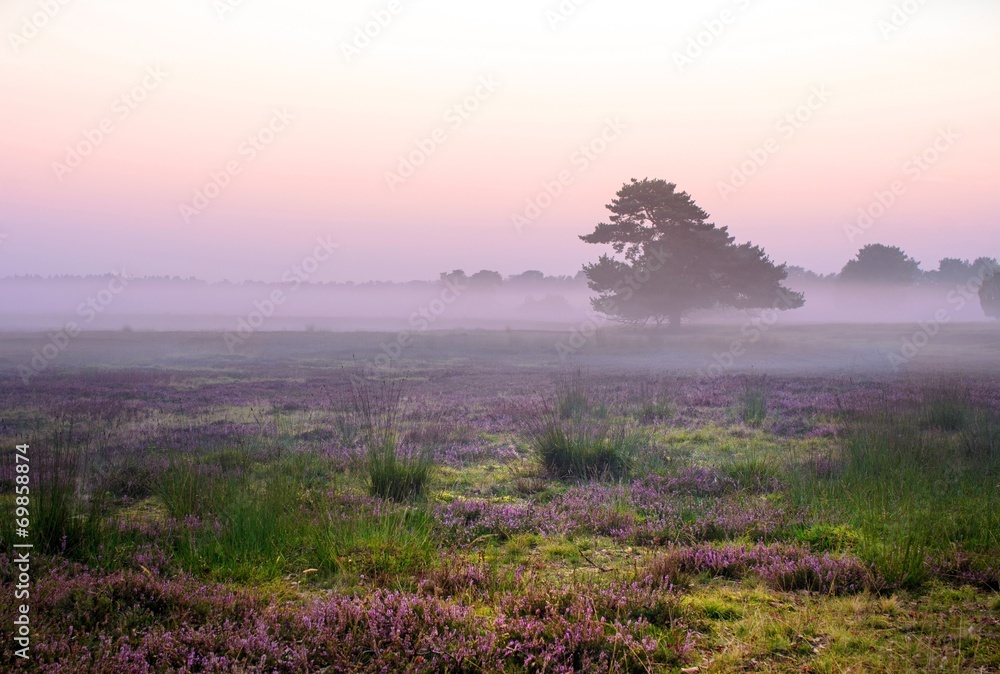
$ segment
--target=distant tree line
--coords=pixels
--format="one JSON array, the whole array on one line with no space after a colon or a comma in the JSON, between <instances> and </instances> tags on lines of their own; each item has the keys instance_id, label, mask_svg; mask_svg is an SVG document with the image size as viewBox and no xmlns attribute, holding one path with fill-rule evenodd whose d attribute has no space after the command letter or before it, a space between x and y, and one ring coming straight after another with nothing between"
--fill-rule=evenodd
<instances>
[{"instance_id":1,"label":"distant tree line","mask_svg":"<svg viewBox=\"0 0 1000 674\"><path fill-rule=\"evenodd\" d=\"M458 269L450 272L442 272L436 280L388 281L309 281L302 284L325 288L329 287L387 289L407 287L435 286L444 281L484 289L506 286L524 286L533 284L558 285L574 284L579 285L585 282L584 272L580 271L575 276L563 275L547 275L537 270L530 270L505 277L497 271L484 270L468 275L462 270ZM248 280L240 281L212 281L191 277L158 275L154 276L140 276L133 279L137 284L181 286L241 287L263 285L267 286L280 285L281 281ZM65 282L98 281L116 278L113 274L70 275L66 274L45 276L36 274L20 274L0 278L0 282Z\"/></svg>"},{"instance_id":2,"label":"distant tree line","mask_svg":"<svg viewBox=\"0 0 1000 674\"><path fill-rule=\"evenodd\" d=\"M727 230L709 221L709 215L673 183L649 178L625 183L608 206L609 220L598 224L592 233L579 237L585 242L609 247L596 261L583 268L590 289L597 294L591 301L593 309L620 323L641 326L651 322L677 330L688 313L707 309L740 309L793 310L804 305L805 295L786 286L786 281L828 281L846 284L899 288L919 283L962 285L969 292L978 292L985 314L1000 318L1000 266L995 258L981 257L972 262L954 258L941 259L937 270L922 272L918 262L898 247L879 244L867 245L836 274L826 276L772 262L762 247L749 243L737 243Z\"/></svg>"},{"instance_id":3,"label":"distant tree line","mask_svg":"<svg viewBox=\"0 0 1000 674\"><path fill-rule=\"evenodd\" d=\"M996 258L982 256L972 261L947 257L940 260L936 269L922 270L918 262L898 247L881 244L870 244L859 250L858 254L845 265L839 274L820 275L798 267L789 268L789 277L812 282L829 281L847 284L862 284L894 288L922 285L961 287L978 293L983 311L989 317L1000 320L1000 265Z\"/></svg>"},{"instance_id":4,"label":"distant tree line","mask_svg":"<svg viewBox=\"0 0 1000 674\"><path fill-rule=\"evenodd\" d=\"M515 286L522 285L537 285L549 283L566 283L581 282L585 279L582 271L574 276L546 276L543 272L536 270L530 270L504 278L499 272L488 270L481 270L468 276L464 270L457 269L450 272L442 272L439 276L439 280L444 283L449 283L472 289L494 289L504 285Z\"/></svg>"},{"instance_id":5,"label":"distant tree line","mask_svg":"<svg viewBox=\"0 0 1000 674\"><path fill-rule=\"evenodd\" d=\"M922 283L956 284L967 283L977 278L982 279L994 277L1000 266L995 258L980 257L973 261L951 258L940 259L937 269L927 271L920 269L919 263L898 247L879 244L871 244L860 249L856 257L849 261L835 278L844 282L871 283L903 285Z\"/></svg>"}]
</instances>

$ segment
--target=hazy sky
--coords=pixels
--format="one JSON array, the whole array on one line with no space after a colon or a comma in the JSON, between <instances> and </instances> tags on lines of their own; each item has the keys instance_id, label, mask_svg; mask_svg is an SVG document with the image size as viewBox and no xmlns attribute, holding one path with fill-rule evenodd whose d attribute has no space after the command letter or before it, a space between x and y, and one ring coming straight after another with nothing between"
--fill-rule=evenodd
<instances>
[{"instance_id":1,"label":"hazy sky","mask_svg":"<svg viewBox=\"0 0 1000 674\"><path fill-rule=\"evenodd\" d=\"M837 270L865 242L898 244L931 268L943 256L999 255L1000 169L1000 4L994 0L681 1L610 0L471 2L467 0L326 1L312 0L7 0L0 13L0 274L101 273L124 267L130 274L274 279L312 253L320 236L341 246L313 275L318 280L429 278L454 267L572 274L600 252L576 239L603 219L614 192L629 178L656 177L676 183L737 237L763 245L775 259L825 272ZM869 225L847 232L861 208L875 213Z\"/></svg>"}]
</instances>

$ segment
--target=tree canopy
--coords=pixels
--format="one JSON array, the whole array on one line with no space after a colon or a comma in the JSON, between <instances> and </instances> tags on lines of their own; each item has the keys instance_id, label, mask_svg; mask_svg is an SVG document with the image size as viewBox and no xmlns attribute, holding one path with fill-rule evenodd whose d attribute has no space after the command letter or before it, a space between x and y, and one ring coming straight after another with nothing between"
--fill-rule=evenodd
<instances>
[{"instance_id":1,"label":"tree canopy","mask_svg":"<svg viewBox=\"0 0 1000 674\"><path fill-rule=\"evenodd\" d=\"M869 244L862 248L855 257L845 265L840 274L840 279L844 281L903 285L913 283L920 274L919 263L898 247L879 244Z\"/></svg>"},{"instance_id":2,"label":"tree canopy","mask_svg":"<svg viewBox=\"0 0 1000 674\"><path fill-rule=\"evenodd\" d=\"M932 273L932 277L935 281L945 283L960 283L967 282L974 274L974 265L967 260L955 258L944 258L940 260L938 270Z\"/></svg>"},{"instance_id":3,"label":"tree canopy","mask_svg":"<svg viewBox=\"0 0 1000 674\"><path fill-rule=\"evenodd\" d=\"M475 288L494 288L503 284L503 277L499 272L488 270L482 270L471 275L469 278L470 285Z\"/></svg>"},{"instance_id":4,"label":"tree canopy","mask_svg":"<svg viewBox=\"0 0 1000 674\"><path fill-rule=\"evenodd\" d=\"M593 308L617 321L638 325L652 321L659 325L667 321L674 330L679 327L683 316L694 310L724 308L752 309L757 308L792 309L804 305L803 296L782 286L787 276L785 265L774 265L761 247L749 243L735 244L726 227L717 227L687 193L678 191L675 184L656 179L632 180L621 188L608 208L611 214L608 222L598 224L593 233L579 237L587 243L609 244L617 257L605 253L594 263L583 267L589 287L599 294L592 301Z\"/></svg>"},{"instance_id":5,"label":"tree canopy","mask_svg":"<svg viewBox=\"0 0 1000 674\"><path fill-rule=\"evenodd\" d=\"M983 282L979 292L981 305L985 314L989 317L1000 320L1000 265L998 265L993 260L988 272L983 275Z\"/></svg>"}]
</instances>

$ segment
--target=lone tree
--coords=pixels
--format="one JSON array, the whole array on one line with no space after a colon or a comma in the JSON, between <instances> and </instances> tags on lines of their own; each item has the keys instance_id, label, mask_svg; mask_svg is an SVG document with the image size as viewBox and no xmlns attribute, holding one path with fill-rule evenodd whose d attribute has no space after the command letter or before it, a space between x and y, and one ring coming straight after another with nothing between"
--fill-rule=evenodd
<instances>
[{"instance_id":1,"label":"lone tree","mask_svg":"<svg viewBox=\"0 0 1000 674\"><path fill-rule=\"evenodd\" d=\"M897 247L880 244L870 244L860 249L856 256L845 265L840 274L840 279L844 281L903 285L913 283L920 274L919 263Z\"/></svg>"},{"instance_id":2,"label":"lone tree","mask_svg":"<svg viewBox=\"0 0 1000 674\"><path fill-rule=\"evenodd\" d=\"M782 310L801 307L804 303L802 294L790 291L780 284L788 276L784 265L774 265L762 249L749 243L736 245L726 229L707 222L709 215L697 205L686 192L677 192L675 184L656 179L632 180L621 188L608 208L611 213L610 222L598 224L593 233L579 237L587 243L609 244L622 260L604 253L597 262L583 267L590 288L599 294L591 300L594 309L619 322L640 326L652 321L659 325L667 322L672 330L678 330L684 315L694 310L720 308L772 308Z\"/></svg>"}]
</instances>

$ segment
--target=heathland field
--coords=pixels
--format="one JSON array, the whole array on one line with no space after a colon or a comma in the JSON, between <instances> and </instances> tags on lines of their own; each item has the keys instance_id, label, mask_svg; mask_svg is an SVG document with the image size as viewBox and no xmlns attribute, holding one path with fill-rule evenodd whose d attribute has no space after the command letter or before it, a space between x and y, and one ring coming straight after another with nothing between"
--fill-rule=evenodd
<instances>
[{"instance_id":1,"label":"heathland field","mask_svg":"<svg viewBox=\"0 0 1000 674\"><path fill-rule=\"evenodd\" d=\"M219 334L87 333L27 378L20 376L46 335L7 334L0 345L1 614L4 622L0 669L54 672L459 672L1000 671L1000 337L995 326L949 326L918 341L900 367L890 359L922 330L914 326L777 326L757 331L708 326L677 336L603 332L577 349L566 334L483 332L423 334L394 353L395 334L259 333L230 355ZM10 631L20 603L13 544L30 541L30 662L18 658ZM16 502L21 465L29 465L29 499ZM17 536L16 508L27 508L28 537ZM18 464L16 446L26 444L30 462Z\"/></svg>"}]
</instances>

